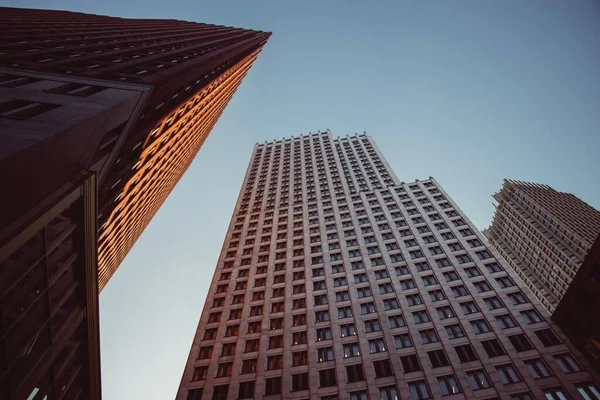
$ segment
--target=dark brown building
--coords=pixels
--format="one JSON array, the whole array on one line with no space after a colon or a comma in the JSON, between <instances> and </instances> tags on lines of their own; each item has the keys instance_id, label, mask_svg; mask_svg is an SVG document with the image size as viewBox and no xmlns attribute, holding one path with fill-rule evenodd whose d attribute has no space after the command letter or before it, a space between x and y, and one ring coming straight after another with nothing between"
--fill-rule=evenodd
<instances>
[{"instance_id":1,"label":"dark brown building","mask_svg":"<svg viewBox=\"0 0 600 400\"><path fill-rule=\"evenodd\" d=\"M507 261L547 310L552 313L565 293L597 236L600 234L600 212L570 193L559 192L546 185L510 180L505 180L501 190L493 196L497 203L494 218L490 227L485 232L489 241Z\"/></svg>"},{"instance_id":2,"label":"dark brown building","mask_svg":"<svg viewBox=\"0 0 600 400\"><path fill-rule=\"evenodd\" d=\"M367 400L477 399L530 400L598 399L597 374L549 318L509 265L487 241L434 178L407 183L399 181L372 139L365 135L336 138L327 132L256 144L213 277L178 392L176 400L264 399Z\"/></svg>"},{"instance_id":3,"label":"dark brown building","mask_svg":"<svg viewBox=\"0 0 600 400\"><path fill-rule=\"evenodd\" d=\"M0 199L0 304L2 308L0 331L0 399L96 399L100 396L97 318L97 292L103 288L195 156L267 40L270 33L183 21L127 19L60 11L0 8L0 183L4 193Z\"/></svg>"},{"instance_id":4,"label":"dark brown building","mask_svg":"<svg viewBox=\"0 0 600 400\"><path fill-rule=\"evenodd\" d=\"M600 374L600 235L592 247L564 296L553 314L552 318L569 337L572 343L577 347Z\"/></svg>"}]
</instances>

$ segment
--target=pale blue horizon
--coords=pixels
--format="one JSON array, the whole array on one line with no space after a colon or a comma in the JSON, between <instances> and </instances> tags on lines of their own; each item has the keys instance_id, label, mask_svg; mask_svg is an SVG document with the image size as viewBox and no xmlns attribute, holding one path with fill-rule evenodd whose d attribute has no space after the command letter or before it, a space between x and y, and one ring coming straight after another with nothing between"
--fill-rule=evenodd
<instances>
[{"instance_id":1,"label":"pale blue horizon","mask_svg":"<svg viewBox=\"0 0 600 400\"><path fill-rule=\"evenodd\" d=\"M420 1L302 1L159 1L4 0L5 5L68 10L135 18L173 18L270 31L274 33L197 157L100 296L103 399L107 400L174 399L221 247L254 144L258 142L328 129L337 137L364 131L371 135L400 179L407 182L434 176L480 230L488 226L493 215L492 196L506 178L542 183L573 194L600 209L600 186L598 182L600 139L600 6L592 1Z\"/></svg>"}]
</instances>

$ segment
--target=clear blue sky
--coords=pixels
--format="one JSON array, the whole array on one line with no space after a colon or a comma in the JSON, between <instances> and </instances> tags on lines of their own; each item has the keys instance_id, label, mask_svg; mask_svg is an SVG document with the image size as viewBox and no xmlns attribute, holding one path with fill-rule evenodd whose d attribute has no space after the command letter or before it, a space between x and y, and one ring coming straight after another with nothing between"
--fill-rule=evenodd
<instances>
[{"instance_id":1,"label":"clear blue sky","mask_svg":"<svg viewBox=\"0 0 600 400\"><path fill-rule=\"evenodd\" d=\"M126 17L182 19L273 31L272 37L189 170L100 296L103 388L104 400L171 399L175 396L219 252L254 143L329 128L337 136L367 131L376 141L401 180L407 181L434 176L480 229L489 225L493 211L490 195L498 189L505 177L542 183L573 193L600 209L599 159L600 147L600 6L592 1L534 1L297 1L99 0L11 0L12 5L73 10Z\"/></svg>"}]
</instances>

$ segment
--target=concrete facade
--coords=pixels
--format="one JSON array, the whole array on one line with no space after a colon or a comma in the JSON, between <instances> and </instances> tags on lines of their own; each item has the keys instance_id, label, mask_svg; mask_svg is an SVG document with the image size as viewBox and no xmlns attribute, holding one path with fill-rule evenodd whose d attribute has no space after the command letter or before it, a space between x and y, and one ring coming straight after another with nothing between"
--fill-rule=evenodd
<instances>
[{"instance_id":1,"label":"concrete facade","mask_svg":"<svg viewBox=\"0 0 600 400\"><path fill-rule=\"evenodd\" d=\"M567 290L597 236L600 234L600 212L570 193L559 192L546 185L509 180L505 180L503 187L493 196L497 203L494 218L491 225L486 231L486 236L492 245L496 248L547 310L552 314Z\"/></svg>"},{"instance_id":2,"label":"concrete facade","mask_svg":"<svg viewBox=\"0 0 600 400\"><path fill-rule=\"evenodd\" d=\"M264 398L269 399L414 399L550 399L581 398L585 390L597 390L597 377L500 255L494 250L434 178L408 183L400 182L370 137L364 134L335 139L328 131L255 145L183 375L176 400Z\"/></svg>"}]
</instances>

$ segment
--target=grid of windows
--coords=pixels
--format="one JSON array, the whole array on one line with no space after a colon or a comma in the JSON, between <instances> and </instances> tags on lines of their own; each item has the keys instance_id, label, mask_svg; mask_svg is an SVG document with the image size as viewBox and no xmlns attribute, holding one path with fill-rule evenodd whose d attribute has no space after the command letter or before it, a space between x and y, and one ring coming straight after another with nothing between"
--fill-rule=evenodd
<instances>
[{"instance_id":1,"label":"grid of windows","mask_svg":"<svg viewBox=\"0 0 600 400\"><path fill-rule=\"evenodd\" d=\"M400 383L408 373L422 371L436 381L406 381L413 399L428 399L438 392L449 396L511 383L528 373L529 365L511 363L529 346L544 350L546 342L557 355L572 351L556 334L533 303L515 304L510 295L519 291L518 282L486 246L481 236L433 179L406 184L398 183L367 135L335 139L327 132L258 145L255 149L213 283L212 291L194 343L215 347L232 323L224 319L208 324L209 316L231 306L231 300L241 295L242 320L264 321L263 330L247 334L246 341L263 338L267 350L250 345L250 351L258 353L259 364L268 357L286 356L288 349L309 354L305 361L275 364L280 383L257 373L264 391L255 396L303 390L307 387L328 389L319 397L332 396L330 389L344 378L352 389L339 389L339 398L366 398L370 386L377 387L381 398L395 398L398 387L375 382L366 371L373 369L376 379L394 377ZM570 366L569 358L544 357L546 364ZM211 384L211 357L193 362L192 366L209 365L208 379L199 384ZM504 364L497 366L498 379L483 365L496 359ZM319 375L304 377L306 365L319 371ZM258 279L261 296L254 297L243 293L255 293ZM210 339L203 339L204 330L215 329ZM530 326L522 312L539 321ZM250 281L246 289L236 289L239 282ZM255 306L271 315L251 312ZM457 375L448 375L448 365L453 366ZM238 363L247 353L234 354ZM243 321L238 335L245 333ZM278 252L288 254L278 259Z\"/></svg>"}]
</instances>

